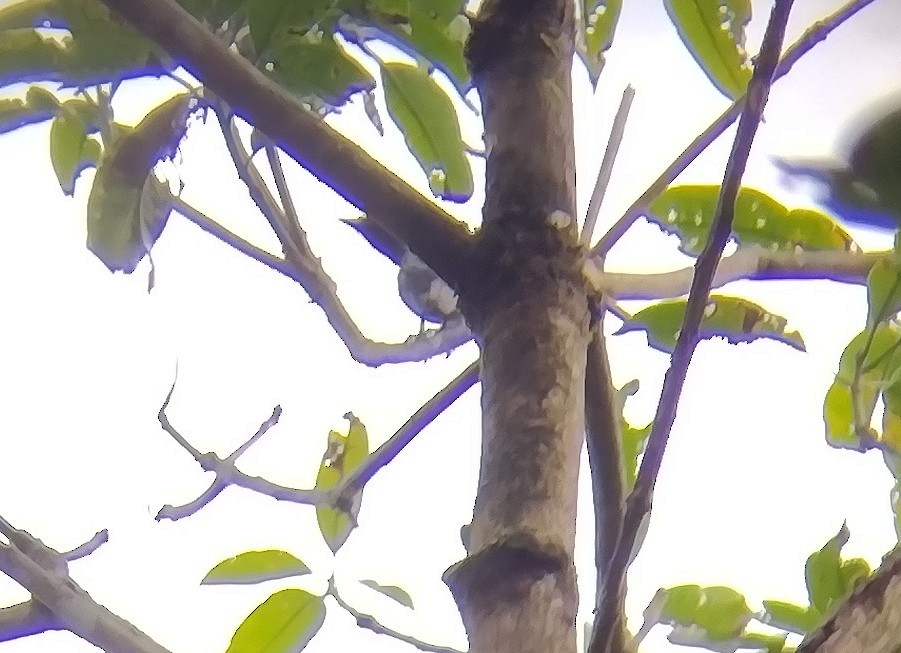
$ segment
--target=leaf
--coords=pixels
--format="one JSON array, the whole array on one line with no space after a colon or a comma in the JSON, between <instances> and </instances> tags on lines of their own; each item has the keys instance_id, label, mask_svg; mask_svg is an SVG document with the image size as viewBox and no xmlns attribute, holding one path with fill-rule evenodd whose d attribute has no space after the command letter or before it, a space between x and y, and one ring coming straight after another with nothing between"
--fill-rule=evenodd
<instances>
[{"instance_id":1,"label":"leaf","mask_svg":"<svg viewBox=\"0 0 901 653\"><path fill-rule=\"evenodd\" d=\"M73 99L63 103L51 125L50 134L50 159L62 190L67 195L73 195L76 179L84 169L96 165L100 152L99 142L88 139L88 133L96 131L97 107L85 100Z\"/></svg>"},{"instance_id":2,"label":"leaf","mask_svg":"<svg viewBox=\"0 0 901 653\"><path fill-rule=\"evenodd\" d=\"M800 247L807 250L850 250L857 246L840 225L825 214L807 209L790 210L757 189L742 187L737 197L732 228L735 240L742 245L757 245L771 249L794 250ZM650 206L646 217L667 233L677 235L680 240L680 250L688 255L698 255L706 244L720 192L719 185L681 185L667 188Z\"/></svg>"},{"instance_id":3,"label":"leaf","mask_svg":"<svg viewBox=\"0 0 901 653\"><path fill-rule=\"evenodd\" d=\"M324 17L336 5L336 0L250 0L247 6L248 24L257 54L263 55L281 40L292 34L299 36L305 34Z\"/></svg>"},{"instance_id":4,"label":"leaf","mask_svg":"<svg viewBox=\"0 0 901 653\"><path fill-rule=\"evenodd\" d=\"M760 306L746 299L721 295L710 295L699 330L699 339L708 339L719 336L734 344L764 338L777 340L801 351L805 351L803 339L797 331L788 331L786 318L768 312ZM643 309L624 322L617 334L640 330L646 331L649 345L663 352L672 353L682 326L687 299L675 299L660 302Z\"/></svg>"},{"instance_id":5,"label":"leaf","mask_svg":"<svg viewBox=\"0 0 901 653\"><path fill-rule=\"evenodd\" d=\"M621 453L623 458L624 468L624 480L626 484L626 495L634 488L637 473L638 465L638 457L644 452L647 440L651 431L652 423L640 429L633 427L624 421L622 427L622 440Z\"/></svg>"},{"instance_id":6,"label":"leaf","mask_svg":"<svg viewBox=\"0 0 901 653\"><path fill-rule=\"evenodd\" d=\"M893 256L886 256L877 261L871 269L867 277L868 307L867 324L868 328L874 328L876 324L892 317L901 309L901 262Z\"/></svg>"},{"instance_id":7,"label":"leaf","mask_svg":"<svg viewBox=\"0 0 901 653\"><path fill-rule=\"evenodd\" d=\"M577 36L577 53L586 67L593 87L596 87L604 62L604 52L611 46L616 27L622 8L622 0L581 0L582 19Z\"/></svg>"},{"instance_id":8,"label":"leaf","mask_svg":"<svg viewBox=\"0 0 901 653\"><path fill-rule=\"evenodd\" d=\"M774 627L803 635L813 631L821 621L821 616L809 608L786 602L771 600L763 600L764 616L763 622Z\"/></svg>"},{"instance_id":9,"label":"leaf","mask_svg":"<svg viewBox=\"0 0 901 653\"><path fill-rule=\"evenodd\" d=\"M53 118L59 109L60 103L52 93L38 86L30 86L26 92L24 100L19 98L0 98L0 134L10 132L23 126L40 122Z\"/></svg>"},{"instance_id":10,"label":"leaf","mask_svg":"<svg viewBox=\"0 0 901 653\"><path fill-rule=\"evenodd\" d=\"M827 442L832 446L842 448L861 449L861 436L877 441L881 438L870 426L877 399L883 392L888 414L885 418L893 429L893 416L901 409L894 387L901 365L901 327L891 323L881 323L873 330L865 330L852 339L842 354L835 380L824 397L824 418Z\"/></svg>"},{"instance_id":11,"label":"leaf","mask_svg":"<svg viewBox=\"0 0 901 653\"><path fill-rule=\"evenodd\" d=\"M732 100L744 94L751 76L751 68L745 48L745 27L751 18L751 0L721 0L715 3L708 0L665 0L664 5L681 39L693 57L717 89Z\"/></svg>"},{"instance_id":12,"label":"leaf","mask_svg":"<svg viewBox=\"0 0 901 653\"><path fill-rule=\"evenodd\" d=\"M334 488L346 477L358 468L369 452L368 436L364 424L352 413L347 413L344 417L350 421L348 435L344 436L336 431L330 431L328 438L328 442L316 480L315 487L324 490ZM316 506L317 521L322 535L332 552L336 553L347 539L355 526L362 499L362 492L358 492L352 504L350 514L341 510L325 506Z\"/></svg>"},{"instance_id":13,"label":"leaf","mask_svg":"<svg viewBox=\"0 0 901 653\"><path fill-rule=\"evenodd\" d=\"M273 80L303 100L314 98L333 106L344 105L355 93L372 90L375 86L375 80L364 67L346 52L344 48L329 35L325 35L315 41L298 37L282 40L272 54L272 69L269 74Z\"/></svg>"},{"instance_id":14,"label":"leaf","mask_svg":"<svg viewBox=\"0 0 901 653\"><path fill-rule=\"evenodd\" d=\"M805 575L809 599L812 609L816 610L821 617L827 615L832 607L843 600L850 592L851 588L847 583L842 570L841 550L851 536L847 524L843 524L836 536L830 539L820 550L813 553L808 557L805 567Z\"/></svg>"},{"instance_id":15,"label":"leaf","mask_svg":"<svg viewBox=\"0 0 901 653\"><path fill-rule=\"evenodd\" d=\"M294 576L300 576L310 573L310 569L300 560L288 552L279 550L262 550L245 552L221 562L208 572L201 582L202 585L238 584L239 585L252 584Z\"/></svg>"},{"instance_id":16,"label":"leaf","mask_svg":"<svg viewBox=\"0 0 901 653\"><path fill-rule=\"evenodd\" d=\"M319 630L324 622L326 610L323 598L299 589L285 589L273 594L250 614L237 629L230 642L227 653L295 653L305 648Z\"/></svg>"},{"instance_id":17,"label":"leaf","mask_svg":"<svg viewBox=\"0 0 901 653\"><path fill-rule=\"evenodd\" d=\"M218 27L244 5L248 4L247 0L177 0L182 7L200 21L205 22L214 27Z\"/></svg>"},{"instance_id":18,"label":"leaf","mask_svg":"<svg viewBox=\"0 0 901 653\"><path fill-rule=\"evenodd\" d=\"M407 592L398 586L390 585L382 585L373 580L362 580L360 583L392 599L405 607L412 609L414 606L411 598Z\"/></svg>"},{"instance_id":19,"label":"leaf","mask_svg":"<svg viewBox=\"0 0 901 653\"><path fill-rule=\"evenodd\" d=\"M727 587L717 586L702 588L696 585L684 585L666 589L660 589L652 602L658 612L655 621L672 625L693 626L702 629L709 638L718 641L734 638L741 634L753 615L743 595L735 590ZM645 612L648 619L649 611Z\"/></svg>"},{"instance_id":20,"label":"leaf","mask_svg":"<svg viewBox=\"0 0 901 653\"><path fill-rule=\"evenodd\" d=\"M382 78L389 113L404 135L407 146L429 178L430 187L435 195L444 199L461 202L471 198L474 188L472 171L466 155L457 115L449 98L431 76L417 67L399 63L387 63L382 66Z\"/></svg>"},{"instance_id":21,"label":"leaf","mask_svg":"<svg viewBox=\"0 0 901 653\"><path fill-rule=\"evenodd\" d=\"M60 0L21 0L10 3L0 9L0 30L6 30L37 27L48 17L59 11Z\"/></svg>"},{"instance_id":22,"label":"leaf","mask_svg":"<svg viewBox=\"0 0 901 653\"><path fill-rule=\"evenodd\" d=\"M133 272L140 261L156 241L164 228L169 211L168 203L164 201L166 193L162 186L151 174L152 167L164 157L171 156L185 132L187 118L191 110L191 97L186 94L179 94L155 108L134 128L115 140L99 164L88 201L87 247L112 271Z\"/></svg>"}]
</instances>

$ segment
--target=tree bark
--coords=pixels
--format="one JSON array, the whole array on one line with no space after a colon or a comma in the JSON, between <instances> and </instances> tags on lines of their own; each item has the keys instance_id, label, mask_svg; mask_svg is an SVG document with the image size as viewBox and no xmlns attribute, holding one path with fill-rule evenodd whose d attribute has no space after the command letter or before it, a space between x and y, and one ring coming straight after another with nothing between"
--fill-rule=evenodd
<instances>
[{"instance_id":1,"label":"tree bark","mask_svg":"<svg viewBox=\"0 0 901 653\"><path fill-rule=\"evenodd\" d=\"M473 78L482 100L487 154L486 193L482 227L476 238L472 262L460 285L461 306L481 348L483 435L480 476L467 558L449 569L444 577L459 606L473 653L506 652L526 653L573 652L576 646L577 585L573 559L578 474L582 441L586 351L589 338L589 315L586 285L581 274L583 254L577 242L571 76L575 24L570 0L487 0L482 6L467 48Z\"/></svg>"},{"instance_id":2,"label":"tree bark","mask_svg":"<svg viewBox=\"0 0 901 653\"><path fill-rule=\"evenodd\" d=\"M857 587L850 597L837 608L834 614L815 631L809 634L795 653L898 653L901 649L901 548L897 548L886 556L882 565L866 582Z\"/></svg>"}]
</instances>

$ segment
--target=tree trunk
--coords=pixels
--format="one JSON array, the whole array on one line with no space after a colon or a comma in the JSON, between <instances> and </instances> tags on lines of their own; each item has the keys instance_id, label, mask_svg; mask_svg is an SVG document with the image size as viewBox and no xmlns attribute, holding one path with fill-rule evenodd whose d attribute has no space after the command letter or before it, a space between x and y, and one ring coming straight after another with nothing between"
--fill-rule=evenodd
<instances>
[{"instance_id":1,"label":"tree trunk","mask_svg":"<svg viewBox=\"0 0 901 653\"><path fill-rule=\"evenodd\" d=\"M584 381L590 318L586 290L581 274L583 255L577 243L571 78L574 26L571 0L489 0L483 3L466 51L482 103L487 154L486 193L482 227L476 238L473 263L460 283L461 306L481 348L483 435L480 476L467 558L449 569L444 577L461 611L472 653L575 652L577 596L574 552L577 482L583 433Z\"/></svg>"}]
</instances>

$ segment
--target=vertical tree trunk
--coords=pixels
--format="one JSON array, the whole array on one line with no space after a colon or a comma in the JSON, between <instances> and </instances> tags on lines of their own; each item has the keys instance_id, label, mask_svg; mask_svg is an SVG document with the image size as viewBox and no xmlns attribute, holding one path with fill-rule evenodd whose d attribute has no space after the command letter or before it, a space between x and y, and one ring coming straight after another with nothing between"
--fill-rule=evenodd
<instances>
[{"instance_id":1,"label":"vertical tree trunk","mask_svg":"<svg viewBox=\"0 0 901 653\"><path fill-rule=\"evenodd\" d=\"M581 273L582 253L577 243L571 77L574 25L571 0L485 0L466 51L483 106L487 154L486 195L482 227L476 241L475 262L460 285L463 310L481 348L483 439L480 476L467 558L444 575L460 609L473 653L575 651L577 592L573 560L578 472L582 439L586 350L589 336L589 309Z\"/></svg>"}]
</instances>

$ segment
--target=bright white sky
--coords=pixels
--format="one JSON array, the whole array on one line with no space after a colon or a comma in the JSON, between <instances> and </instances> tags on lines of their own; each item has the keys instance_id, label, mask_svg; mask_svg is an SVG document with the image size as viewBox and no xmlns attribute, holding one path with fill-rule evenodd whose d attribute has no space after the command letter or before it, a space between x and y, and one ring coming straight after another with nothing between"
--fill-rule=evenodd
<instances>
[{"instance_id":1,"label":"bright white sky","mask_svg":"<svg viewBox=\"0 0 901 653\"><path fill-rule=\"evenodd\" d=\"M152 520L161 505L192 500L210 481L160 428L155 417L179 364L179 380L169 413L172 422L198 449L226 453L245 440L279 403L285 409L280 423L242 458L242 469L288 485L311 487L329 428L345 429L344 413L351 409L367 424L374 446L383 441L421 404L476 356L472 344L446 358L373 370L355 363L300 287L225 247L176 215L155 250L156 288L146 294L146 262L134 276L111 275L84 247L84 212L90 174L80 181L74 200L62 196L48 160L48 124L2 136L3 222L0 243L0 303L4 308L0 377L5 448L0 463L0 515L64 551L108 527L111 541L90 557L72 564L72 576L97 599L175 652L224 652L236 625L276 588L298 585L321 593L333 564L309 506L283 505L243 490L228 490L194 517L175 523ZM657 587L686 583L730 585L746 593L754 607L764 598L804 601L803 561L847 520L853 537L845 552L876 562L895 542L888 497L893 482L877 454L860 455L830 449L823 441L822 399L845 343L864 326L864 289L830 283L737 283L727 290L745 295L784 315L806 338L807 354L770 341L735 347L718 341L702 343L694 360L659 483L651 529L630 577L629 607L633 628ZM345 598L389 625L432 642L465 648L465 635L440 573L464 555L457 532L470 519L478 469L479 392L470 390L367 486L358 529L333 563ZM628 3L596 95L579 66L575 71L579 191L584 211L621 91L630 82L638 92L600 223L608 226L684 146L728 105L681 46L660 2ZM901 4L879 0L811 52L772 92L745 182L766 189L789 206L810 206L809 198L781 189L768 156L828 154L849 118L892 90L901 57ZM357 213L295 166L288 170L309 236L353 314L371 337L399 341L419 327L397 298L392 266L337 220ZM276 243L237 179L214 125L193 125L177 166L187 200L254 241L274 249ZM314 570L313 576L247 588L199 588L198 581L217 562L243 550L290 549ZM642 390L627 406L627 416L638 426L650 420L668 360L631 333L610 341L616 385L638 377ZM427 185L392 124L380 140L356 102L331 122L420 189ZM611 255L609 269L661 271L685 265L672 240L641 221ZM306 650L317 653L356 649L398 652L414 649L360 629L332 603L324 628ZM593 580L590 507L586 468L577 555L583 592L583 619L589 618ZM95 649L69 633L52 633L1 645L2 653L78 653ZM118 106L118 119L131 123L176 88L172 83L142 82ZM683 174L682 181L719 181L732 130ZM787 41L842 4L834 0L797 0ZM363 577L405 587L417 605L413 615L353 583ZM771 2L755 2L747 49L756 52ZM0 602L11 604L27 598L25 590L0 577ZM464 111L464 133L471 144L480 145L480 121ZM474 223L482 205L478 196L466 205L447 208ZM651 653L675 650L656 629L642 650ZM890 247L891 236L854 233L866 248Z\"/></svg>"}]
</instances>

